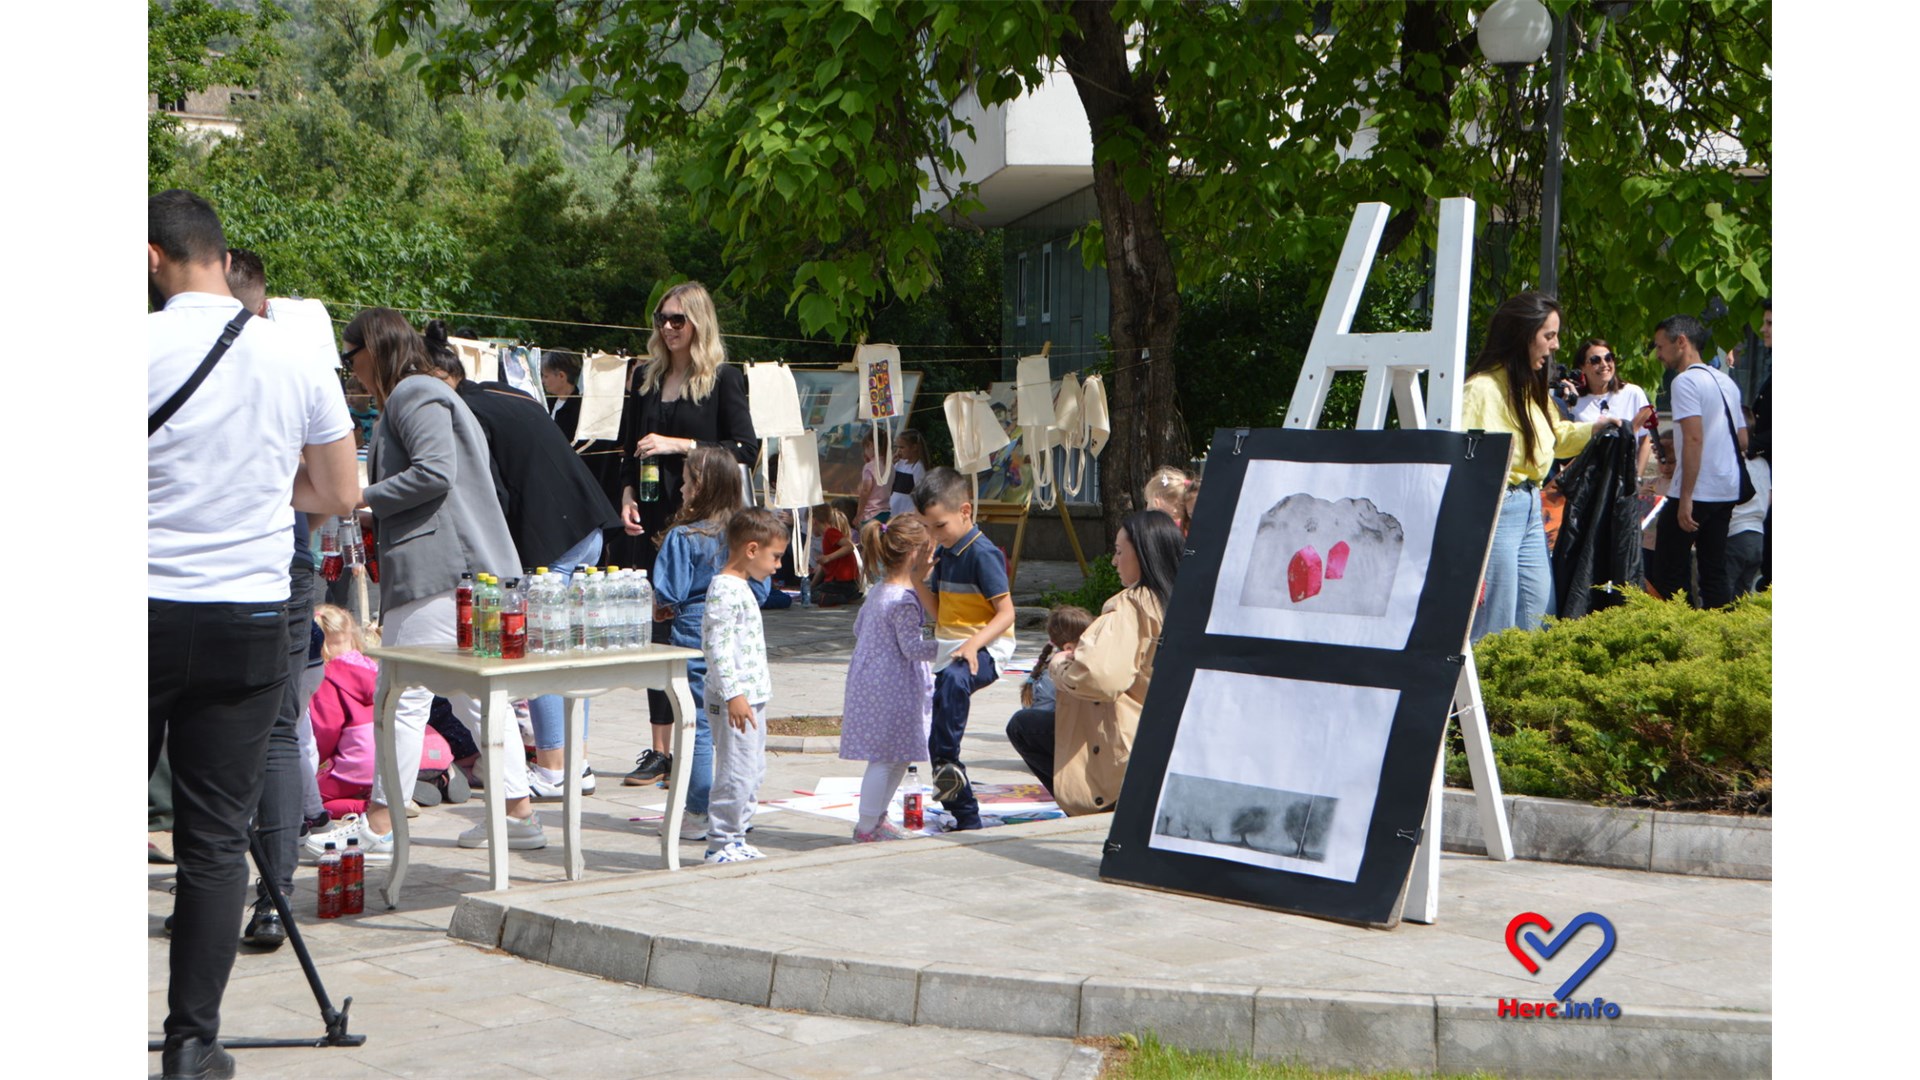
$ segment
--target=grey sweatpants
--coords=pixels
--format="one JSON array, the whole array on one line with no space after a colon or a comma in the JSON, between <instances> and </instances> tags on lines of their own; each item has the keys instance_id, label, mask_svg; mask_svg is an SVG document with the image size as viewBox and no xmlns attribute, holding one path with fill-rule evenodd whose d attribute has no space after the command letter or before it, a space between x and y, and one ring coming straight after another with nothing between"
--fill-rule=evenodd
<instances>
[{"instance_id":1,"label":"grey sweatpants","mask_svg":"<svg viewBox=\"0 0 1920 1080\"><path fill-rule=\"evenodd\" d=\"M737 731L728 723L726 705L709 701L705 705L714 748L713 779L709 803L708 853L717 851L736 841L744 841L747 827L751 824L759 787L766 770L766 703L752 705L754 725L745 731Z\"/></svg>"}]
</instances>

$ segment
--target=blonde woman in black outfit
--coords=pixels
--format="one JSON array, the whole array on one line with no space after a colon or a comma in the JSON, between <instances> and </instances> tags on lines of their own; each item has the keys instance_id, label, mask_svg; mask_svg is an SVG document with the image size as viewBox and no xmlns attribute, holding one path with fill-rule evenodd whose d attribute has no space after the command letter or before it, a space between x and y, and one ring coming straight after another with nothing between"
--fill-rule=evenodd
<instances>
[{"instance_id":1,"label":"blonde woman in black outfit","mask_svg":"<svg viewBox=\"0 0 1920 1080\"><path fill-rule=\"evenodd\" d=\"M687 454L700 444L722 448L743 465L752 466L758 455L743 370L726 362L725 347L710 293L699 282L687 282L667 290L656 310L648 343L649 359L636 370L621 419L622 519L627 536L645 536L651 541L638 545L641 568L651 570L658 543L682 502L682 483ZM664 693L649 690L653 747L643 753L627 782L638 786L664 777L670 765L671 711ZM643 502L642 467L658 469L658 498ZM656 627L655 640L666 640L665 627Z\"/></svg>"}]
</instances>

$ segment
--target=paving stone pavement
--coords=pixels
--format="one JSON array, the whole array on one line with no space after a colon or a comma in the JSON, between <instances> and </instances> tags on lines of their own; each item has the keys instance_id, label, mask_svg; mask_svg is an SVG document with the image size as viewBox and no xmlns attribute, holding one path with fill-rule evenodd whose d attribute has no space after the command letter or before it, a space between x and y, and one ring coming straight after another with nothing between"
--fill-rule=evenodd
<instances>
[{"instance_id":1,"label":"paving stone pavement","mask_svg":"<svg viewBox=\"0 0 1920 1080\"><path fill-rule=\"evenodd\" d=\"M463 895L487 890L485 852L457 848L454 837L482 819L478 798L463 805L428 808L414 822L414 852L401 910L325 922L313 919L314 869L303 866L295 876L294 908L333 1003L352 995L351 1030L370 1037L360 1049L238 1050L241 1076L422 1077L826 1077L880 1075L976 1077L1094 1077L1100 1055L1067 1039L893 1024L759 1008L613 982L475 947L446 936L454 906ZM648 737L644 695L617 691L592 702L590 748L599 788L583 804L587 883L660 868L657 833L635 820L665 801L664 789L620 784ZM839 713L856 606L832 609L800 608L765 613L769 647L775 658L773 716ZM225 1000L222 1030L233 1036L305 1037L323 1032L317 1009L290 946L266 955L241 950ZM981 693L965 749L976 776L987 783L1028 779L1001 730L1017 706L1017 682L1010 677ZM159 1038L166 1011L167 943L161 924L171 909L171 867L149 869L149 1038ZM847 843L845 828L825 819L768 812L754 832L755 843L776 856ZM862 766L827 754L771 754L762 799L779 798L827 776L858 776ZM558 804L540 804L552 843L545 850L513 854L512 887L565 881ZM1073 564L1023 565L1018 593L1078 583ZM372 902L385 870L369 869ZM1038 643L1027 633L1021 654L1031 656ZM681 852L697 867L701 844ZM152 1053L149 1072L159 1074L159 1054Z\"/></svg>"}]
</instances>

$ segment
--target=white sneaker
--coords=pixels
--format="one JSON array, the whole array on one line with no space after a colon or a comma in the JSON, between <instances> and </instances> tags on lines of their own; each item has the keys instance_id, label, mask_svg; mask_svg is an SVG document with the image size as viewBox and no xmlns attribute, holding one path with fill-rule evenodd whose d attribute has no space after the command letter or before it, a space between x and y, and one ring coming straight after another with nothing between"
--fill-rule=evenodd
<instances>
[{"instance_id":1,"label":"white sneaker","mask_svg":"<svg viewBox=\"0 0 1920 1080\"><path fill-rule=\"evenodd\" d=\"M708 836L710 825L710 815L686 811L683 815L683 820L679 834L681 841L694 841L705 840Z\"/></svg>"},{"instance_id":2,"label":"white sneaker","mask_svg":"<svg viewBox=\"0 0 1920 1080\"><path fill-rule=\"evenodd\" d=\"M523 820L508 816L506 820L506 831L509 850L537 850L547 846L548 841L536 811ZM470 849L479 849L487 847L488 842L486 821L461 833L457 840L458 847Z\"/></svg>"},{"instance_id":3,"label":"white sneaker","mask_svg":"<svg viewBox=\"0 0 1920 1080\"><path fill-rule=\"evenodd\" d=\"M564 775L561 782L549 782L544 779L537 766L530 766L528 770L528 782L532 798L538 801L557 801L564 797ZM595 777L589 765L583 768L581 782L581 795L593 795L596 786Z\"/></svg>"},{"instance_id":4,"label":"white sneaker","mask_svg":"<svg viewBox=\"0 0 1920 1080\"><path fill-rule=\"evenodd\" d=\"M339 853L345 852L348 839L356 839L368 865L382 865L391 863L393 848L392 833L382 836L374 833L361 815L347 815L337 828L309 835L304 842L303 852L315 863L324 854L326 846L330 841Z\"/></svg>"},{"instance_id":5,"label":"white sneaker","mask_svg":"<svg viewBox=\"0 0 1920 1080\"><path fill-rule=\"evenodd\" d=\"M704 862L717 864L749 861L765 858L764 854L741 841L735 841L720 849L706 852Z\"/></svg>"}]
</instances>

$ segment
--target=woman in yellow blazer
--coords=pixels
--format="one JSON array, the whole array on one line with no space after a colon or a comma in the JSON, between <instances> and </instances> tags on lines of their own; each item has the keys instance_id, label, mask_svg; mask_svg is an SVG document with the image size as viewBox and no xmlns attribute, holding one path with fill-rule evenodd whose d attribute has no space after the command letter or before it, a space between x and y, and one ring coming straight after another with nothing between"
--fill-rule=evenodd
<instances>
[{"instance_id":1,"label":"woman in yellow blazer","mask_svg":"<svg viewBox=\"0 0 1920 1080\"><path fill-rule=\"evenodd\" d=\"M1071 654L1057 655L1050 668L1056 692L1052 774L1039 776L1068 815L1112 812L1119 795L1130 755L1182 549L1183 535L1174 520L1160 511L1140 511L1126 517L1115 539L1114 563L1125 589L1109 599Z\"/></svg>"},{"instance_id":2,"label":"woman in yellow blazer","mask_svg":"<svg viewBox=\"0 0 1920 1080\"><path fill-rule=\"evenodd\" d=\"M1461 429L1509 433L1512 437L1506 482L1484 580L1484 593L1473 623L1471 640L1518 625L1533 630L1553 607L1553 583L1539 490L1554 459L1577 456L1596 431L1620 420L1609 416L1589 424L1560 420L1548 397L1549 360L1559 345L1560 307L1551 296L1530 290L1508 299L1493 313L1485 343L1462 388Z\"/></svg>"}]
</instances>

